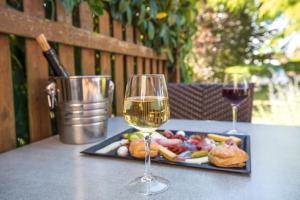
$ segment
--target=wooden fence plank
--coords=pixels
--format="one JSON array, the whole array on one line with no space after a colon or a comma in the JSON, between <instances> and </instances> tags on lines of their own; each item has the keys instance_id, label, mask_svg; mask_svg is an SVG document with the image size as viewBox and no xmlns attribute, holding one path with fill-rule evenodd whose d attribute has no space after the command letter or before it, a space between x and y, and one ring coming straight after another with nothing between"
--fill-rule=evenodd
<instances>
[{"instance_id":1,"label":"wooden fence plank","mask_svg":"<svg viewBox=\"0 0 300 200\"><path fill-rule=\"evenodd\" d=\"M159 74L163 74L164 73L163 70L163 61L157 61L159 62L158 67L158 72Z\"/></svg>"},{"instance_id":2,"label":"wooden fence plank","mask_svg":"<svg viewBox=\"0 0 300 200\"><path fill-rule=\"evenodd\" d=\"M115 80L115 85L116 85L115 89L116 115L122 115L123 111L124 91L124 59L123 55L117 54L115 56L114 72ZM113 23L113 34L115 38L122 39L122 24L118 21L114 20Z\"/></svg>"},{"instance_id":3,"label":"wooden fence plank","mask_svg":"<svg viewBox=\"0 0 300 200\"><path fill-rule=\"evenodd\" d=\"M105 52L101 52L100 58L101 66L100 64L101 68L101 74L106 75L111 75L111 60L110 53Z\"/></svg>"},{"instance_id":4,"label":"wooden fence plank","mask_svg":"<svg viewBox=\"0 0 300 200\"><path fill-rule=\"evenodd\" d=\"M59 47L59 55L58 55L61 62L71 75L73 75L75 74L75 70L74 49L72 46L68 45L60 44ZM56 7L57 17L57 21L62 22L67 24L72 25L72 14L69 12L65 11L65 10L62 5L61 1L56 1Z\"/></svg>"},{"instance_id":5,"label":"wooden fence plank","mask_svg":"<svg viewBox=\"0 0 300 200\"><path fill-rule=\"evenodd\" d=\"M1 76L0 81L0 119L1 123L0 128L0 153L12 149L16 147L16 136L15 125L14 106L12 78L12 73L10 59L10 50L9 45L10 47L8 36L0 34L0 72Z\"/></svg>"},{"instance_id":6,"label":"wooden fence plank","mask_svg":"<svg viewBox=\"0 0 300 200\"><path fill-rule=\"evenodd\" d=\"M111 57L110 53L106 52L101 52L100 55L100 59L101 73L104 75L111 75ZM106 12L108 11L104 11L103 15L99 17L99 29L100 33L106 36L110 36L110 28L109 23L110 25L109 14Z\"/></svg>"},{"instance_id":7,"label":"wooden fence plank","mask_svg":"<svg viewBox=\"0 0 300 200\"><path fill-rule=\"evenodd\" d=\"M131 77L134 73L134 58L130 56L126 58L127 62L127 78Z\"/></svg>"},{"instance_id":8,"label":"wooden fence plank","mask_svg":"<svg viewBox=\"0 0 300 200\"><path fill-rule=\"evenodd\" d=\"M153 59L155 60L152 60L152 68L151 72L154 74L157 74L157 60Z\"/></svg>"},{"instance_id":9,"label":"wooden fence plank","mask_svg":"<svg viewBox=\"0 0 300 200\"><path fill-rule=\"evenodd\" d=\"M101 74L104 75L112 75L111 68L111 54L107 52L102 51L100 54L100 58ZM101 34L109 37L111 35L110 30L110 17L107 11L105 11L102 13L104 14L99 17L99 31ZM108 112L110 117L112 114L112 106L114 105L110 105L109 108Z\"/></svg>"},{"instance_id":10,"label":"wooden fence plank","mask_svg":"<svg viewBox=\"0 0 300 200\"><path fill-rule=\"evenodd\" d=\"M138 56L136 61L137 63L137 74L141 74L145 73L143 71L144 66L143 65L143 58L139 57ZM135 29L135 40L138 45L142 45L142 42L140 38L140 31L137 29Z\"/></svg>"},{"instance_id":11,"label":"wooden fence plank","mask_svg":"<svg viewBox=\"0 0 300 200\"><path fill-rule=\"evenodd\" d=\"M0 153L10 150L16 147L16 138L15 121L14 102L13 95L12 74L10 56L10 50L9 45L10 47L8 36L0 34L0 72L1 76L0 81L0 119L1 123L0 130ZM0 6L6 6L6 0L0 0Z\"/></svg>"},{"instance_id":12,"label":"wooden fence plank","mask_svg":"<svg viewBox=\"0 0 300 200\"><path fill-rule=\"evenodd\" d=\"M48 65L45 58L43 57L42 52L35 40L30 39L26 39L25 45L26 51L26 67L28 90L28 103L29 117L30 137L30 141L32 142L40 140L46 137L51 136L51 132L50 119L48 105L45 94L44 87L48 80ZM37 0L33 4L31 0L24 0L23 2L24 12L43 18L44 16L44 6L43 8L44 0ZM14 26L18 26L15 23Z\"/></svg>"},{"instance_id":13,"label":"wooden fence plank","mask_svg":"<svg viewBox=\"0 0 300 200\"><path fill-rule=\"evenodd\" d=\"M150 59L146 58L145 61L145 74L151 74L151 66Z\"/></svg>"},{"instance_id":14,"label":"wooden fence plank","mask_svg":"<svg viewBox=\"0 0 300 200\"><path fill-rule=\"evenodd\" d=\"M143 74L143 59L139 57L137 59L137 74Z\"/></svg>"},{"instance_id":15,"label":"wooden fence plank","mask_svg":"<svg viewBox=\"0 0 300 200\"><path fill-rule=\"evenodd\" d=\"M139 57L145 57L155 59L166 60L168 55L164 54L157 55L155 51L151 48L119 40L119 39L110 37L100 34L92 34L88 31L80 29L64 23L59 23L45 19L40 18L25 14L16 10L2 7L0 7L0 32L19 35L25 37L31 38L35 38L39 33L45 33L45 36L51 41L64 44L75 46L88 48L102 51L118 53L118 54L129 55ZM14 24L13 26L10 24Z\"/></svg>"},{"instance_id":16,"label":"wooden fence plank","mask_svg":"<svg viewBox=\"0 0 300 200\"><path fill-rule=\"evenodd\" d=\"M139 57L138 56L136 60L137 64L137 74L141 74L145 73L143 71L144 66L143 68L143 58ZM138 45L142 45L142 42L140 38L140 31L137 29L135 29L135 40Z\"/></svg>"},{"instance_id":17,"label":"wooden fence plank","mask_svg":"<svg viewBox=\"0 0 300 200\"><path fill-rule=\"evenodd\" d=\"M134 73L134 57L130 56L126 56L126 60L127 66L126 64L127 70L127 78L131 77ZM126 41L129 42L133 43L134 38L133 33L133 27L130 25L126 25Z\"/></svg>"},{"instance_id":18,"label":"wooden fence plank","mask_svg":"<svg viewBox=\"0 0 300 200\"><path fill-rule=\"evenodd\" d=\"M163 65L164 71L164 75L167 82L168 82L168 77L169 79L168 75L168 71L167 62L164 62Z\"/></svg>"},{"instance_id":19,"label":"wooden fence plank","mask_svg":"<svg viewBox=\"0 0 300 200\"><path fill-rule=\"evenodd\" d=\"M85 75L94 75L95 73L95 54L94 50L90 49L82 48L81 53L81 62L82 74ZM81 5L80 3L79 7L80 25L82 29L92 32L93 32L93 17L90 10L89 6L87 2L81 2Z\"/></svg>"}]
</instances>

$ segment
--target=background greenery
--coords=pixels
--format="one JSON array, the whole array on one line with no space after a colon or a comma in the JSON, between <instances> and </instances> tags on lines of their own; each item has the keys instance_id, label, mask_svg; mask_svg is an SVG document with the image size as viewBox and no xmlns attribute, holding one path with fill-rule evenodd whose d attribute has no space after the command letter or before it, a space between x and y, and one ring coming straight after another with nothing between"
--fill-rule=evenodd
<instances>
[{"instance_id":1,"label":"background greenery","mask_svg":"<svg viewBox=\"0 0 300 200\"><path fill-rule=\"evenodd\" d=\"M300 11L300 0L208 0L201 2L200 10L198 12L198 28L193 41L194 47L186 57L186 62L190 64L191 68L192 81L211 82L222 81L227 69L241 70L242 69L247 71L252 81L256 83L254 103L253 121L257 123L268 123L292 125L300 125L299 117L300 109L299 82L300 62L300 43L296 41L300 39ZM288 51L289 46L298 46L292 52Z\"/></svg>"},{"instance_id":2,"label":"background greenery","mask_svg":"<svg viewBox=\"0 0 300 200\"><path fill-rule=\"evenodd\" d=\"M176 59L174 59L178 56L182 72L183 80L188 81L190 77L187 72L188 67L186 65L184 58L189 53L192 48L192 37L197 29L197 22L196 20L199 3L197 0L187 0L183 1L179 0L168 0L164 1L148 0L149 1L133 0L130 1L126 0L86 0L90 6L95 15L101 15L105 9L115 19L120 20L125 24L132 24L133 26L138 28L141 33L141 38L144 44L157 50L157 52L166 52L169 59L168 67L171 68L175 65ZM66 10L71 12L80 1L81 0L61 0Z\"/></svg>"},{"instance_id":3,"label":"background greenery","mask_svg":"<svg viewBox=\"0 0 300 200\"><path fill-rule=\"evenodd\" d=\"M284 58L282 50L278 46L278 42L284 38L287 38L299 30L300 16L296 9L300 8L300 1L294 0L215 0L209 0L207 1L202 1L199 12L198 19L198 30L193 40L194 48L186 58L193 67L193 81L219 81L223 79L225 67L248 64L264 67L269 64L271 59L276 58L281 61L281 64L285 65L292 60ZM275 20L285 20L288 25L282 25L281 29L275 28L271 28ZM297 61L292 62L297 64Z\"/></svg>"}]
</instances>

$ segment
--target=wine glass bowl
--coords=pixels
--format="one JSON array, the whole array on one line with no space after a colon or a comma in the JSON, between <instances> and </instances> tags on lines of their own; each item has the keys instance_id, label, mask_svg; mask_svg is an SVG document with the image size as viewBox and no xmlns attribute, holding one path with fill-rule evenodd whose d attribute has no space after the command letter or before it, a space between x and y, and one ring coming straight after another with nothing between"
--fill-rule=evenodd
<instances>
[{"instance_id":1,"label":"wine glass bowl","mask_svg":"<svg viewBox=\"0 0 300 200\"><path fill-rule=\"evenodd\" d=\"M166 179L157 176L153 176L150 171L150 167L151 161L150 157L151 139L151 134L169 119L170 114L167 90L164 75L156 74L148 74L146 75L133 75L129 80L126 87L123 114L126 121L129 124L140 131L143 132L145 144L145 170L144 175L135 179L128 184L128 189L133 192L145 195L150 195L159 193L167 190L169 183Z\"/></svg>"},{"instance_id":2,"label":"wine glass bowl","mask_svg":"<svg viewBox=\"0 0 300 200\"><path fill-rule=\"evenodd\" d=\"M222 92L222 96L232 104L237 105L239 105L243 100L247 98L249 93L249 89L243 85L234 87L235 86L229 85L227 85L223 87Z\"/></svg>"},{"instance_id":3,"label":"wine glass bowl","mask_svg":"<svg viewBox=\"0 0 300 200\"><path fill-rule=\"evenodd\" d=\"M246 74L244 73L239 73L233 72L235 73L229 73L225 75L224 82L222 90L222 96L231 104L232 110L232 119L233 117L232 124L232 129L226 132L226 133L231 134L241 134L240 132L236 130L236 126L237 116L238 107L249 95L249 87Z\"/></svg>"},{"instance_id":4,"label":"wine glass bowl","mask_svg":"<svg viewBox=\"0 0 300 200\"><path fill-rule=\"evenodd\" d=\"M123 112L125 120L132 126L144 132L150 133L154 131L167 121L169 117L168 102L168 97L163 97L148 96L144 97L129 97L125 99L124 106L124 112Z\"/></svg>"}]
</instances>

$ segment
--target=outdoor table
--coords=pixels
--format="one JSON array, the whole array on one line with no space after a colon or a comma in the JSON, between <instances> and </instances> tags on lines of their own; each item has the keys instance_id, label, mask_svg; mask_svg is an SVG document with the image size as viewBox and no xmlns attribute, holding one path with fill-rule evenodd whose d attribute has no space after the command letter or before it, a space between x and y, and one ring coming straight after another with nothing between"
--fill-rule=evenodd
<instances>
[{"instance_id":1,"label":"outdoor table","mask_svg":"<svg viewBox=\"0 0 300 200\"><path fill-rule=\"evenodd\" d=\"M110 199L168 199L172 200L213 199L278 199L291 200L300 199L300 127L261 125L245 123L238 123L238 128L251 136L251 154L252 172L250 176L245 175L189 168L152 163L152 173L167 178L170 182L170 188L164 193L150 197L144 197L127 191L125 185L135 177L142 175L144 167L144 162L81 155L80 151L96 144L78 145L72 145L62 144L57 136L46 139L0 155L0 199L28 199L32 200L37 199L74 199L78 200L91 199L103 200ZM230 129L231 123L227 122L182 120L170 120L161 128L170 129L177 129L195 131L213 131L220 132ZM108 136L112 136L130 127L121 117L109 119Z\"/></svg>"}]
</instances>

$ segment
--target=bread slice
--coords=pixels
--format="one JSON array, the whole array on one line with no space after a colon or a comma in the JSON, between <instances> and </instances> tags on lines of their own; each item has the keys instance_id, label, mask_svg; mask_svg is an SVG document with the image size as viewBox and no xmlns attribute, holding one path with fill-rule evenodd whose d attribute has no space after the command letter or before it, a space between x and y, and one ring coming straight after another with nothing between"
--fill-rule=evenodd
<instances>
[{"instance_id":1,"label":"bread slice","mask_svg":"<svg viewBox=\"0 0 300 200\"><path fill-rule=\"evenodd\" d=\"M239 149L236 145L232 145L222 144L212 149L208 155L208 159L210 163L220 167L241 167L245 166L245 163L248 159L249 158L247 153L241 149Z\"/></svg>"},{"instance_id":2,"label":"bread slice","mask_svg":"<svg viewBox=\"0 0 300 200\"><path fill-rule=\"evenodd\" d=\"M131 155L132 156L136 158L145 158L145 147L144 140L142 139L136 139L132 141L131 142L129 147L129 151ZM152 157L156 157L158 154L158 144L152 141L150 151L150 156Z\"/></svg>"}]
</instances>

